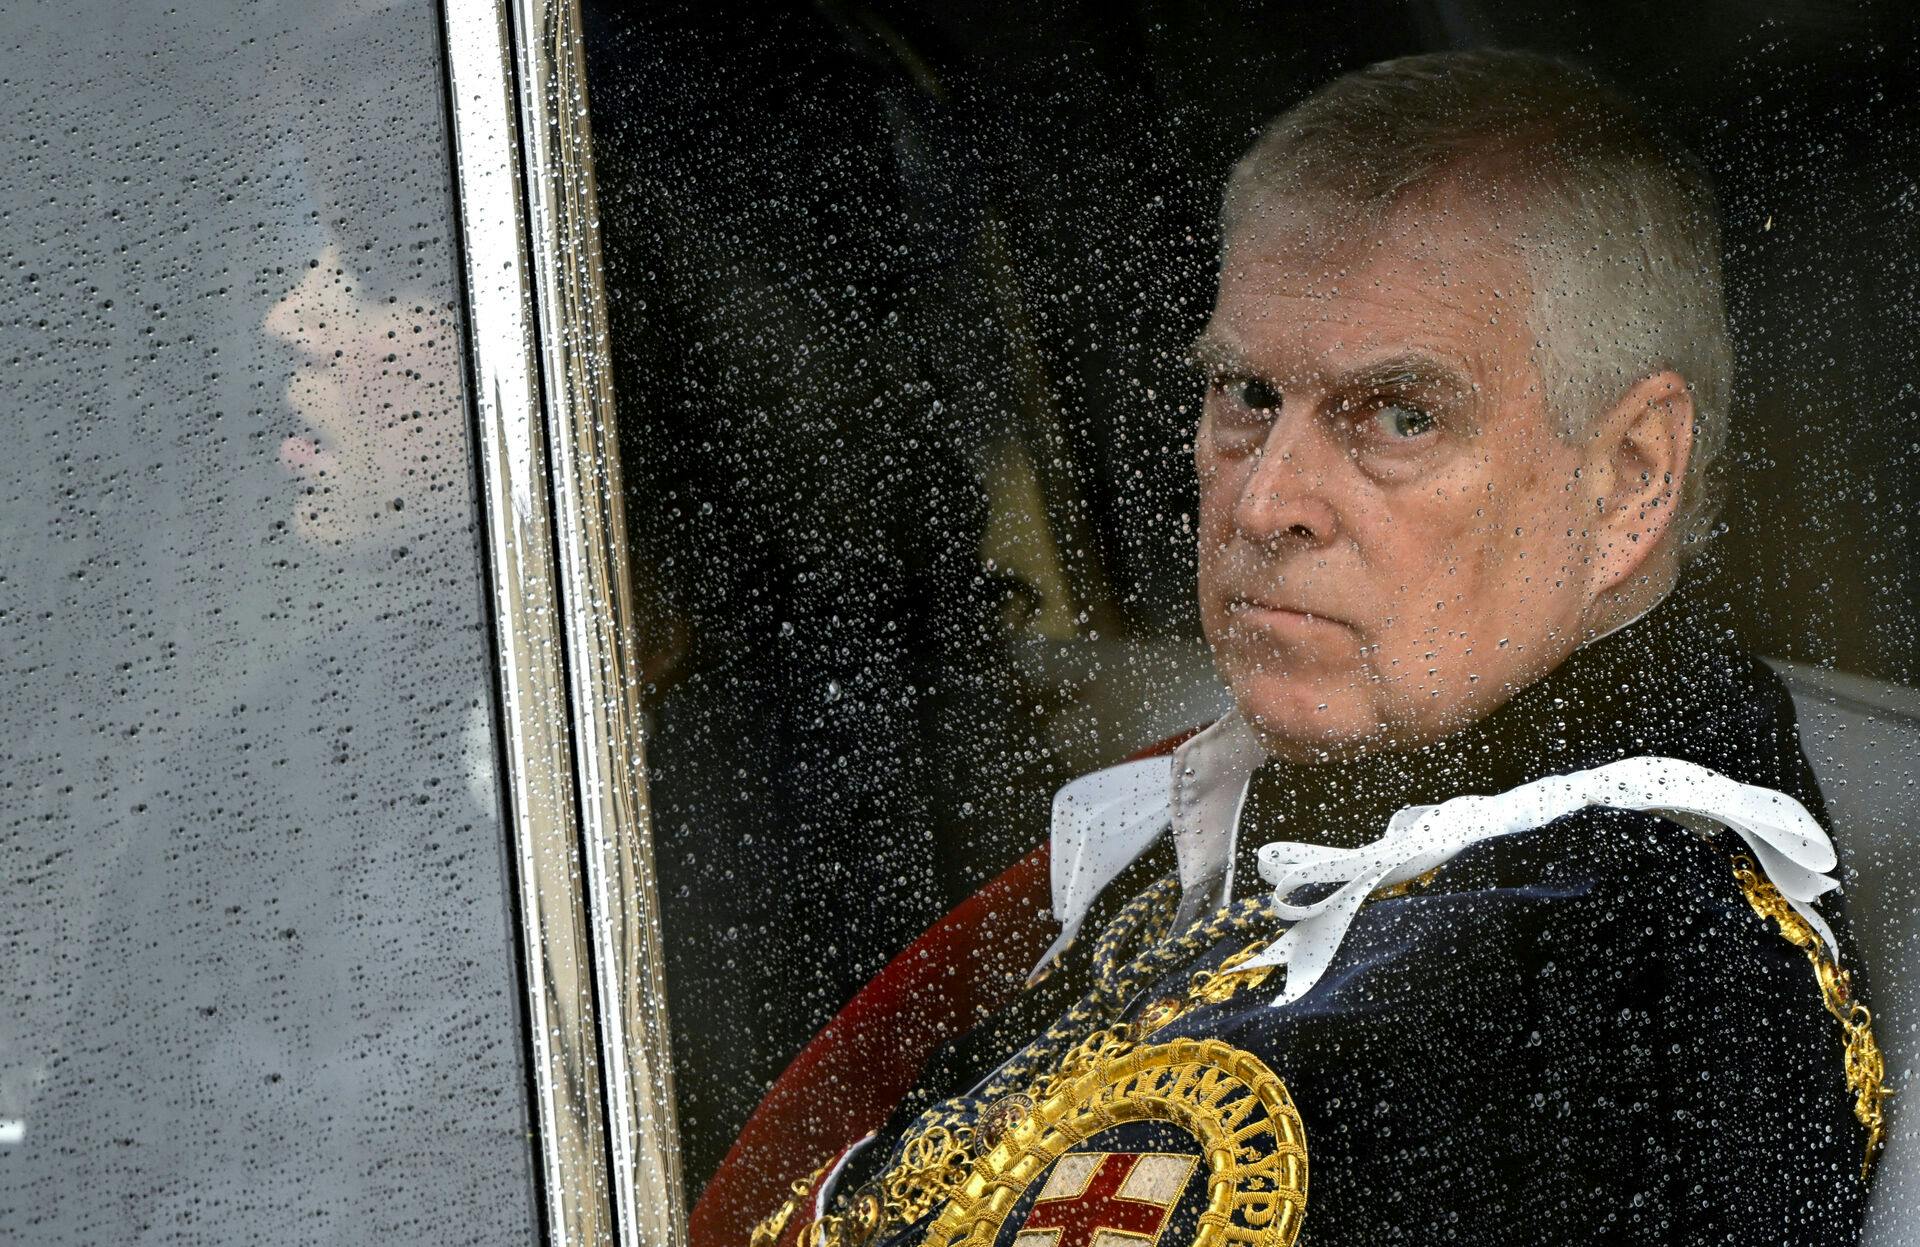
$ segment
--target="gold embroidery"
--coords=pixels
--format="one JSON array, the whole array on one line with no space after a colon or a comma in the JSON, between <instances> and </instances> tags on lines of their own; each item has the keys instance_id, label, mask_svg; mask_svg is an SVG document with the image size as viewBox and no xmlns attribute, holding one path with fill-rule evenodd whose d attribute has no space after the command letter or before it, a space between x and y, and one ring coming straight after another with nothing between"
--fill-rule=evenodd
<instances>
[{"instance_id":1,"label":"gold embroidery","mask_svg":"<svg viewBox=\"0 0 1920 1247\"><path fill-rule=\"evenodd\" d=\"M831 1161L813 1171L807 1178L793 1182L787 1199L752 1230L749 1241L750 1247L775 1247L795 1212L806 1203L816 1184L825 1173Z\"/></svg>"},{"instance_id":2,"label":"gold embroidery","mask_svg":"<svg viewBox=\"0 0 1920 1247\"><path fill-rule=\"evenodd\" d=\"M882 1179L883 1221L895 1225L910 1224L925 1215L963 1181L974 1159L974 1131L973 1127L935 1125L903 1141L898 1164Z\"/></svg>"},{"instance_id":3,"label":"gold embroidery","mask_svg":"<svg viewBox=\"0 0 1920 1247\"><path fill-rule=\"evenodd\" d=\"M1262 940L1251 943L1227 958L1213 971L1198 971L1192 977L1188 998L1196 1007L1200 1004L1216 1004L1228 1002L1242 986L1251 989L1260 987L1271 975L1274 967L1268 966L1246 969L1245 964L1266 950L1269 941Z\"/></svg>"},{"instance_id":4,"label":"gold embroidery","mask_svg":"<svg viewBox=\"0 0 1920 1247\"><path fill-rule=\"evenodd\" d=\"M1402 897L1430 886L1442 867L1434 867L1409 880L1394 884L1386 885L1374 891L1367 900L1372 901Z\"/></svg>"},{"instance_id":5,"label":"gold embroidery","mask_svg":"<svg viewBox=\"0 0 1920 1247\"><path fill-rule=\"evenodd\" d=\"M995 1101L981 1114L976 1126L976 1139L981 1146L991 1147L1001 1139L1008 1129L1029 1115L1033 1106L1032 1097L1024 1093L1014 1093Z\"/></svg>"},{"instance_id":6,"label":"gold embroidery","mask_svg":"<svg viewBox=\"0 0 1920 1247\"><path fill-rule=\"evenodd\" d=\"M1127 1122L1164 1122L1189 1135L1207 1165L1206 1202L1192 1247L1291 1247L1299 1233L1307 1201L1308 1155L1303 1124L1282 1081L1255 1056L1218 1040L1178 1039L1144 1047L1104 1045L1101 1056L1072 1076L1057 1076L1026 1119L1011 1128L1006 1139L978 1162L932 1224L926 1247L992 1247L1020 1199L1065 1154L1103 1131Z\"/></svg>"},{"instance_id":7,"label":"gold embroidery","mask_svg":"<svg viewBox=\"0 0 1920 1247\"><path fill-rule=\"evenodd\" d=\"M1839 965L1811 925L1788 905L1784 897L1756 868L1751 858L1741 854L1734 859L1734 874L1751 908L1761 919L1773 921L1784 939L1804 951L1814 970L1824 1007L1841 1025L1844 1037L1844 1068L1847 1087L1855 1096L1854 1115L1868 1133L1862 1165L1862 1178L1866 1177L1885 1138L1884 1101L1892 1093L1885 1085L1885 1061L1872 1030L1872 1012L1853 998L1850 974Z\"/></svg>"},{"instance_id":8,"label":"gold embroidery","mask_svg":"<svg viewBox=\"0 0 1920 1247\"><path fill-rule=\"evenodd\" d=\"M1258 988L1271 976L1274 967L1267 966L1245 969L1244 964L1265 950L1270 941L1260 940L1249 944L1225 959L1216 969L1196 971L1190 978L1185 1000L1171 997L1155 1001L1140 1013L1136 1026L1141 1035L1151 1034L1166 1027L1186 1014L1206 1005L1227 1003L1241 987Z\"/></svg>"},{"instance_id":9,"label":"gold embroidery","mask_svg":"<svg viewBox=\"0 0 1920 1247\"><path fill-rule=\"evenodd\" d=\"M1156 1000L1144 1007L1137 1016L1137 1025L1143 1034L1149 1034L1161 1029L1181 1016L1187 1010L1187 1002L1177 997L1165 997Z\"/></svg>"}]
</instances>

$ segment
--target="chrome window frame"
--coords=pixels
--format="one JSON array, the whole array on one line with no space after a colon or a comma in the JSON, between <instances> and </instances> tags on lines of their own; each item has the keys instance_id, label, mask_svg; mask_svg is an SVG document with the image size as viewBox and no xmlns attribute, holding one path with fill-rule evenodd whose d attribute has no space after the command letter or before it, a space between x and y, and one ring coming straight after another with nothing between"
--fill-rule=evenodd
<instances>
[{"instance_id":1,"label":"chrome window frame","mask_svg":"<svg viewBox=\"0 0 1920 1247\"><path fill-rule=\"evenodd\" d=\"M557 1246L676 1247L687 1240L672 1086L658 907L649 835L634 614L626 557L579 8L575 0L444 0L443 21L475 424L504 741L503 769L515 867L543 1202L548 1239Z\"/></svg>"}]
</instances>

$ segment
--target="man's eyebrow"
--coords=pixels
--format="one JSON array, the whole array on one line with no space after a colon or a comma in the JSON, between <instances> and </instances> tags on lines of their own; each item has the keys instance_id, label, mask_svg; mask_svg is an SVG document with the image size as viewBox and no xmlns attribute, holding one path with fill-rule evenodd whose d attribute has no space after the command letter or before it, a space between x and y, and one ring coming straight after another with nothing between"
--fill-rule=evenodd
<instances>
[{"instance_id":1,"label":"man's eyebrow","mask_svg":"<svg viewBox=\"0 0 1920 1247\"><path fill-rule=\"evenodd\" d=\"M1463 394L1472 391L1471 383L1459 367L1437 357L1421 352L1411 352L1361 365L1331 378L1332 387L1348 389L1404 387L1442 390Z\"/></svg>"},{"instance_id":2,"label":"man's eyebrow","mask_svg":"<svg viewBox=\"0 0 1920 1247\"><path fill-rule=\"evenodd\" d=\"M1422 351L1410 351L1371 362L1329 377L1329 389L1389 388L1394 387L1431 389L1464 395L1472 390L1471 382L1459 367L1445 360ZM1185 356L1191 364L1206 372L1254 374L1258 372L1242 349L1228 338L1211 332L1202 332L1188 348Z\"/></svg>"},{"instance_id":3,"label":"man's eyebrow","mask_svg":"<svg viewBox=\"0 0 1920 1247\"><path fill-rule=\"evenodd\" d=\"M1249 371L1249 365L1245 353L1228 339L1210 331L1204 331L1187 347L1186 358L1191 365L1210 372Z\"/></svg>"}]
</instances>

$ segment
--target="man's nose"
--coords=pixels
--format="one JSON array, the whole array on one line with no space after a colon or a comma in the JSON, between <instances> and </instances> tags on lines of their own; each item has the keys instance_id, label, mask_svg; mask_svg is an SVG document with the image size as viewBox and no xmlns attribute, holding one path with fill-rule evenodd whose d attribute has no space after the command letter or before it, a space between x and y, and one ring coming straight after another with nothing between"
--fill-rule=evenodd
<instances>
[{"instance_id":1,"label":"man's nose","mask_svg":"<svg viewBox=\"0 0 1920 1247\"><path fill-rule=\"evenodd\" d=\"M1245 539L1264 545L1285 544L1320 545L1332 540L1338 529L1338 513L1329 494L1337 450L1310 411L1295 411L1289 402L1276 419L1255 468L1245 482L1234 512L1235 527Z\"/></svg>"}]
</instances>

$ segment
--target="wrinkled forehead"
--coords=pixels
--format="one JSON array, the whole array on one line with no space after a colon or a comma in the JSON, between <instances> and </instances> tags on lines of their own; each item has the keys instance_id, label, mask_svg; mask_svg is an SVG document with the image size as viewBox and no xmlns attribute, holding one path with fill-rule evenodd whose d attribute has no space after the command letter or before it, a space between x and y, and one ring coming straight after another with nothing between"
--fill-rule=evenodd
<instances>
[{"instance_id":1,"label":"wrinkled forehead","mask_svg":"<svg viewBox=\"0 0 1920 1247\"><path fill-rule=\"evenodd\" d=\"M1267 368L1304 367L1315 361L1412 346L1452 355L1464 365L1497 366L1514 352L1527 355L1526 315L1532 302L1528 269L1500 214L1458 194L1435 191L1407 197L1386 211L1372 212L1314 204L1269 203L1258 217L1243 220L1224 248L1214 311L1201 343L1207 353L1233 352Z\"/></svg>"},{"instance_id":2,"label":"wrinkled forehead","mask_svg":"<svg viewBox=\"0 0 1920 1247\"><path fill-rule=\"evenodd\" d=\"M1319 289L1338 284L1340 276L1366 270L1374 278L1476 278L1497 284L1508 298L1525 293L1523 240L1537 236L1539 224L1531 196L1505 181L1456 176L1410 188L1389 201L1355 202L1334 194L1303 193L1270 198L1237 219L1223 251L1223 282L1235 264L1259 263L1277 274L1289 271Z\"/></svg>"}]
</instances>

